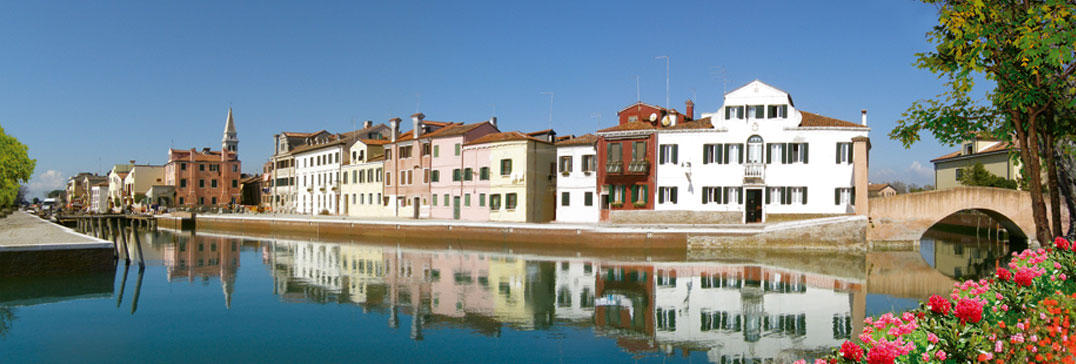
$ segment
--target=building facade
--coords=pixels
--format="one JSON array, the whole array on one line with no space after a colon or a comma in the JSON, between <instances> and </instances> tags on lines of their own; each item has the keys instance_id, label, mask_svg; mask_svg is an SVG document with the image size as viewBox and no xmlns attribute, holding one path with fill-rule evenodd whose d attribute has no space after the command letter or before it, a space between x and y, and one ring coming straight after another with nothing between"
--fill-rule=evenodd
<instances>
[{"instance_id":1,"label":"building facade","mask_svg":"<svg viewBox=\"0 0 1076 364\"><path fill-rule=\"evenodd\" d=\"M386 145L384 171L384 192L389 198L394 217L430 218L430 204L431 192L428 178L432 159L432 147L424 136L454 123L426 121L424 114L418 113L412 115L412 131L400 134L401 118L390 119L391 136L390 143Z\"/></svg>"},{"instance_id":2,"label":"building facade","mask_svg":"<svg viewBox=\"0 0 1076 364\"><path fill-rule=\"evenodd\" d=\"M302 214L340 214L341 182L341 166L348 163L350 144L348 140L337 140L327 143L306 145L293 150L292 154L296 163L295 174L299 191L296 212Z\"/></svg>"},{"instance_id":3,"label":"building facade","mask_svg":"<svg viewBox=\"0 0 1076 364\"><path fill-rule=\"evenodd\" d=\"M595 146L598 138L593 133L561 141L556 143L557 152L556 209L556 222L580 222L591 223L598 222L600 217L599 192L597 181L597 151Z\"/></svg>"},{"instance_id":4,"label":"building facade","mask_svg":"<svg viewBox=\"0 0 1076 364\"><path fill-rule=\"evenodd\" d=\"M241 163L238 157L238 141L231 109L229 108L221 150L215 151L205 147L200 151L193 148L187 150L169 149L168 160L164 167L165 184L175 186L175 205L187 207L236 205L240 199L241 190L239 184L241 176Z\"/></svg>"},{"instance_id":5,"label":"building facade","mask_svg":"<svg viewBox=\"0 0 1076 364\"><path fill-rule=\"evenodd\" d=\"M124 186L122 190L123 200L124 204L135 205L142 205L146 193L151 186L160 185L164 185L164 177L165 171L164 166L144 165L133 165L124 179Z\"/></svg>"},{"instance_id":6,"label":"building facade","mask_svg":"<svg viewBox=\"0 0 1076 364\"><path fill-rule=\"evenodd\" d=\"M105 213L109 212L109 198L108 194L109 186L107 182L98 182L91 187L90 191L87 195L89 198L88 203L86 206L89 211L96 213Z\"/></svg>"},{"instance_id":7,"label":"building facade","mask_svg":"<svg viewBox=\"0 0 1076 364\"><path fill-rule=\"evenodd\" d=\"M439 219L461 219L483 221L489 218L489 209L479 208L479 194L488 194L489 178L489 163L488 154L476 149L463 148L465 144L484 136L498 132L495 119L488 121L469 124L454 124L428 134L431 147L431 163L429 183L431 192L431 217Z\"/></svg>"},{"instance_id":8,"label":"building facade","mask_svg":"<svg viewBox=\"0 0 1076 364\"><path fill-rule=\"evenodd\" d=\"M383 177L384 173L384 155L378 155L367 159L367 162L349 164L342 167L342 174L347 176L342 188L346 203L345 211L348 216L368 218L393 216L393 211L386 201L384 195Z\"/></svg>"},{"instance_id":9,"label":"building facade","mask_svg":"<svg viewBox=\"0 0 1076 364\"><path fill-rule=\"evenodd\" d=\"M546 222L554 220L555 210L554 200L556 147L550 141L537 138L518 132L508 132L490 134L465 144L479 154L481 149L488 149L490 171L489 194L484 202L479 195L478 209L484 204L489 209L489 221L519 222Z\"/></svg>"},{"instance_id":10,"label":"building facade","mask_svg":"<svg viewBox=\"0 0 1076 364\"><path fill-rule=\"evenodd\" d=\"M1010 142L1002 141L987 137L977 137L961 144L961 149L932 160L935 171L935 179L934 184L936 189L946 189L961 186L959 180L964 170L972 167L977 164L982 164L987 171L997 176L1011 180L1020 180L1020 164L1009 157L1014 148Z\"/></svg>"},{"instance_id":11,"label":"building facade","mask_svg":"<svg viewBox=\"0 0 1076 364\"><path fill-rule=\"evenodd\" d=\"M270 159L271 167L269 172L270 178L268 185L271 200L270 207L272 211L287 213L295 213L298 205L298 191L295 173L295 159L291 152L301 146L311 144L326 143L330 141L331 134L324 130L309 133L293 132L284 132L274 135L274 152Z\"/></svg>"}]
</instances>

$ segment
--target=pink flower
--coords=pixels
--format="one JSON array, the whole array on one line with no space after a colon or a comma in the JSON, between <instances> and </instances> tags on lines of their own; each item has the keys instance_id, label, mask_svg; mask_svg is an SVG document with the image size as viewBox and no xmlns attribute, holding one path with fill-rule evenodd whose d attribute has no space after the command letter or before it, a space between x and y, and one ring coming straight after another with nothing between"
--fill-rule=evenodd
<instances>
[{"instance_id":1,"label":"pink flower","mask_svg":"<svg viewBox=\"0 0 1076 364\"><path fill-rule=\"evenodd\" d=\"M942 361L946 360L947 356L945 352L942 350L938 350L935 355L936 358Z\"/></svg>"},{"instance_id":2,"label":"pink flower","mask_svg":"<svg viewBox=\"0 0 1076 364\"><path fill-rule=\"evenodd\" d=\"M925 352L923 353L922 354L922 362L924 362L925 363L930 361L930 357L929 353Z\"/></svg>"},{"instance_id":3,"label":"pink flower","mask_svg":"<svg viewBox=\"0 0 1076 364\"><path fill-rule=\"evenodd\" d=\"M995 347L994 351L999 353L1003 351L1003 341L1001 340L997 340L995 343Z\"/></svg>"},{"instance_id":4,"label":"pink flower","mask_svg":"<svg viewBox=\"0 0 1076 364\"><path fill-rule=\"evenodd\" d=\"M933 344L934 344L938 343L939 339L934 333L928 333L928 341L929 341Z\"/></svg>"},{"instance_id":5,"label":"pink flower","mask_svg":"<svg viewBox=\"0 0 1076 364\"><path fill-rule=\"evenodd\" d=\"M806 364L806 360L801 359L796 361L792 364Z\"/></svg>"},{"instance_id":6,"label":"pink flower","mask_svg":"<svg viewBox=\"0 0 1076 364\"><path fill-rule=\"evenodd\" d=\"M962 323L968 322L977 323L982 319L983 307L983 303L975 299L964 298L959 301L958 302L954 311L955 316L960 319Z\"/></svg>"},{"instance_id":7,"label":"pink flower","mask_svg":"<svg viewBox=\"0 0 1076 364\"><path fill-rule=\"evenodd\" d=\"M839 353L844 358L856 362L860 361L864 355L864 350L858 345L850 341L846 340L841 346Z\"/></svg>"},{"instance_id":8,"label":"pink flower","mask_svg":"<svg viewBox=\"0 0 1076 364\"><path fill-rule=\"evenodd\" d=\"M1035 272L1031 269L1022 267L1017 271L1015 275L1014 280L1019 286L1031 286L1035 277Z\"/></svg>"}]
</instances>

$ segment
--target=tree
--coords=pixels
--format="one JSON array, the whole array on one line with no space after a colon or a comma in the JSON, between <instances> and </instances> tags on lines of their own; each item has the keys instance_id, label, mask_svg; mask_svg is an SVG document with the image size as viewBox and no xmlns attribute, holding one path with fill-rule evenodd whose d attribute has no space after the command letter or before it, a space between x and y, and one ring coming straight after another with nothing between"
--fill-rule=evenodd
<instances>
[{"instance_id":1,"label":"tree","mask_svg":"<svg viewBox=\"0 0 1076 364\"><path fill-rule=\"evenodd\" d=\"M8 206L16 202L21 184L27 182L32 176L37 161L29 158L27 146L23 144L13 137L6 134L1 126L0 129L0 206Z\"/></svg>"},{"instance_id":2,"label":"tree","mask_svg":"<svg viewBox=\"0 0 1076 364\"><path fill-rule=\"evenodd\" d=\"M896 190L897 194L904 194L909 192L909 190L908 185L901 181L899 181L894 180L887 183Z\"/></svg>"},{"instance_id":3,"label":"tree","mask_svg":"<svg viewBox=\"0 0 1076 364\"><path fill-rule=\"evenodd\" d=\"M15 205L22 205L27 203L26 199L29 194L29 189L25 186L19 186L14 202Z\"/></svg>"},{"instance_id":4,"label":"tree","mask_svg":"<svg viewBox=\"0 0 1076 364\"><path fill-rule=\"evenodd\" d=\"M1060 139L1055 147L1055 158L1057 161L1057 169L1059 184L1058 189L1060 194L1065 196L1065 202L1069 212L1069 228L1066 234L1066 238L1070 240L1076 240L1076 137L1071 137Z\"/></svg>"},{"instance_id":5,"label":"tree","mask_svg":"<svg viewBox=\"0 0 1076 364\"><path fill-rule=\"evenodd\" d=\"M1017 189L1017 182L996 175L986 170L982 163L976 163L973 167L961 169L961 173L957 180L963 185L968 186L996 187L998 188Z\"/></svg>"},{"instance_id":6,"label":"tree","mask_svg":"<svg viewBox=\"0 0 1076 364\"><path fill-rule=\"evenodd\" d=\"M1047 216L1042 185L1042 158L1046 157L1048 169L1053 158L1049 147L1060 127L1053 117L1059 107L1076 105L1076 99L1067 96L1073 94L1068 82L1076 69L1076 5L1063 0L976 0L922 0L938 7L939 23L926 36L936 47L930 52L917 54L917 66L927 69L945 79L946 91L932 99L916 101L904 114L890 135L908 147L920 139L920 132L928 131L941 142L953 145L984 131L1003 140L1015 140L1020 160L1027 173L1037 240L1050 241L1050 224ZM983 76L994 84L981 101L971 97L978 76Z\"/></svg>"},{"instance_id":7,"label":"tree","mask_svg":"<svg viewBox=\"0 0 1076 364\"><path fill-rule=\"evenodd\" d=\"M64 190L53 190L49 192L48 191L47 196L49 198L58 198L62 197L65 192Z\"/></svg>"}]
</instances>

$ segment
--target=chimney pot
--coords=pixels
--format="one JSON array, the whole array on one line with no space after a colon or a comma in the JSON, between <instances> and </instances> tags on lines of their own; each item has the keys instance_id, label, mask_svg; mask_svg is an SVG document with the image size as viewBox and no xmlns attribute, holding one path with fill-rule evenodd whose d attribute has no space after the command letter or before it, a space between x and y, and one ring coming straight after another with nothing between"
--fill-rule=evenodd
<instances>
[{"instance_id":1,"label":"chimney pot","mask_svg":"<svg viewBox=\"0 0 1076 364\"><path fill-rule=\"evenodd\" d=\"M494 116L489 119L489 123L492 124L493 127L497 128L497 118L498 117Z\"/></svg>"},{"instance_id":2,"label":"chimney pot","mask_svg":"<svg viewBox=\"0 0 1076 364\"><path fill-rule=\"evenodd\" d=\"M686 113L685 111L686 119L694 119L694 102L690 99L685 102Z\"/></svg>"},{"instance_id":3,"label":"chimney pot","mask_svg":"<svg viewBox=\"0 0 1076 364\"><path fill-rule=\"evenodd\" d=\"M136 161L134 160L129 160L130 164L133 165L134 165Z\"/></svg>"},{"instance_id":4,"label":"chimney pot","mask_svg":"<svg viewBox=\"0 0 1076 364\"><path fill-rule=\"evenodd\" d=\"M861 124L864 126L868 125L867 124L867 109L862 109L861 112Z\"/></svg>"},{"instance_id":5,"label":"chimney pot","mask_svg":"<svg viewBox=\"0 0 1076 364\"><path fill-rule=\"evenodd\" d=\"M413 134L416 140L421 136L424 127L423 122L425 115L421 113L416 113L411 116L413 124Z\"/></svg>"},{"instance_id":6,"label":"chimney pot","mask_svg":"<svg viewBox=\"0 0 1076 364\"><path fill-rule=\"evenodd\" d=\"M373 126L373 122L372 120L368 120L363 123L363 128L365 129L370 128Z\"/></svg>"}]
</instances>

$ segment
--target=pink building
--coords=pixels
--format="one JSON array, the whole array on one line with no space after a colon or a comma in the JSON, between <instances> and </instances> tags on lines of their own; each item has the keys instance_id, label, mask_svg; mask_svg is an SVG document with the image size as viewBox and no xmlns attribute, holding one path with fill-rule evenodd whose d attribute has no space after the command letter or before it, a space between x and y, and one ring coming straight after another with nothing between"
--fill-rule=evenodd
<instances>
[{"instance_id":1,"label":"pink building","mask_svg":"<svg viewBox=\"0 0 1076 364\"><path fill-rule=\"evenodd\" d=\"M479 209L479 193L489 193L488 150L483 154L465 151L462 145L486 135L499 132L496 126L496 118L487 121L469 124L454 124L429 134L428 138L432 144L432 153L430 187L431 191L431 218L443 219L488 220L489 214L488 208ZM486 168L483 176L481 168Z\"/></svg>"},{"instance_id":2,"label":"pink building","mask_svg":"<svg viewBox=\"0 0 1076 364\"><path fill-rule=\"evenodd\" d=\"M431 148L429 139L424 136L454 123L425 121L425 115L419 113L412 115L413 129L407 133L399 134L401 119L397 118L390 119L391 134L390 143L385 145L384 184L385 196L389 198L390 207L393 211L393 215L400 217L429 218Z\"/></svg>"},{"instance_id":3,"label":"pink building","mask_svg":"<svg viewBox=\"0 0 1076 364\"><path fill-rule=\"evenodd\" d=\"M193 148L189 150L170 149L167 163L165 167L165 184L175 186L176 197L174 201L177 206L206 206L235 205L240 201L241 193L239 182L241 175L241 164L238 158L238 140L231 109L229 109L222 144L222 150L216 151L205 148L199 152Z\"/></svg>"}]
</instances>

